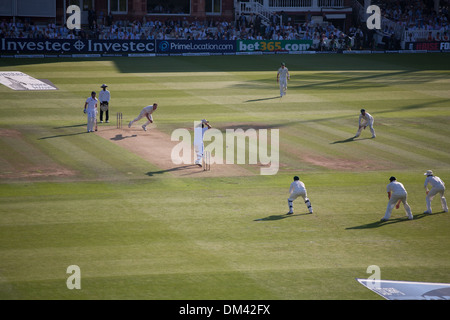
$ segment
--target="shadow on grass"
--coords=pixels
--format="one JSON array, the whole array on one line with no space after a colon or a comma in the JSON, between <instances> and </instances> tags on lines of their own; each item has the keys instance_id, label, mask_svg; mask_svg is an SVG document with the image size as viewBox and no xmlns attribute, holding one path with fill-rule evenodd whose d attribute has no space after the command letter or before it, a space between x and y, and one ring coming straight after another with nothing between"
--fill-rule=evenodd
<instances>
[{"instance_id":1,"label":"shadow on grass","mask_svg":"<svg viewBox=\"0 0 450 320\"><path fill-rule=\"evenodd\" d=\"M408 217L403 217L401 218L390 219L387 221L378 221L358 226L345 228L347 229L345 230L360 229L365 229L376 228L392 224L410 221L406 218ZM414 219L412 220L417 220L434 215L436 215L444 213L444 211L440 212L439 212L432 214L425 214L425 213L414 215Z\"/></svg>"},{"instance_id":2,"label":"shadow on grass","mask_svg":"<svg viewBox=\"0 0 450 320\"><path fill-rule=\"evenodd\" d=\"M146 175L151 176L153 176L159 174L163 174L169 172L174 172L178 171L187 170L195 168L199 168L197 165L193 164L192 165L188 165L177 167L172 168L163 170L155 171L150 171L146 173Z\"/></svg>"},{"instance_id":3,"label":"shadow on grass","mask_svg":"<svg viewBox=\"0 0 450 320\"><path fill-rule=\"evenodd\" d=\"M82 132L70 133L66 134L62 134L44 137L39 138L38 140L43 140L47 139L64 137L73 136L87 133L89 132L83 131ZM84 124L78 124L66 126L55 127L52 129L57 129L55 130L69 128L84 127L86 126L85 122Z\"/></svg>"},{"instance_id":4,"label":"shadow on grass","mask_svg":"<svg viewBox=\"0 0 450 320\"><path fill-rule=\"evenodd\" d=\"M370 139L373 139L371 138L362 138L358 139L354 137L350 137L352 138L347 138L349 139L335 141L330 143L331 144L345 143L355 141Z\"/></svg>"},{"instance_id":5,"label":"shadow on grass","mask_svg":"<svg viewBox=\"0 0 450 320\"><path fill-rule=\"evenodd\" d=\"M241 129L245 130L252 129L258 130L259 129L271 129L275 128L279 129L285 127L294 126L303 124L324 122L332 120L348 119L355 118L355 115L341 115L338 116L322 118L306 120L298 120L267 124L268 123L242 123L226 124L221 126L217 126L214 128L224 131L227 129ZM377 115L381 114L385 114L407 110L411 110L420 109L424 108L429 107L434 104L442 104L449 103L450 99L441 99L437 101L410 105L409 105L393 109L389 109L372 113ZM373 139L370 137L363 138L355 139L351 138L330 142L330 144L346 143L349 142L369 139ZM247 102L256 101L258 100L247 100ZM266 99L276 99L275 98L263 98ZM275 97L278 99L280 97Z\"/></svg>"},{"instance_id":6,"label":"shadow on grass","mask_svg":"<svg viewBox=\"0 0 450 320\"><path fill-rule=\"evenodd\" d=\"M80 124L65 126L55 127L52 129L61 129L68 128L81 127L86 126L86 123L82 123L84 124Z\"/></svg>"},{"instance_id":7,"label":"shadow on grass","mask_svg":"<svg viewBox=\"0 0 450 320\"><path fill-rule=\"evenodd\" d=\"M359 89L373 87L375 84L367 82L360 82L366 80L372 80L380 78L384 79L401 75L405 75L416 72L413 70L403 70L401 71L395 71L388 73L373 74L369 75L348 77L349 78L327 81L320 81L313 83L295 86L292 86L292 88L299 88L304 89L306 88L323 90L322 89L330 90L334 89L337 90L341 90L343 85L345 85L354 88L356 84ZM378 88L379 87L388 85L382 84L377 84Z\"/></svg>"},{"instance_id":8,"label":"shadow on grass","mask_svg":"<svg viewBox=\"0 0 450 320\"><path fill-rule=\"evenodd\" d=\"M256 99L243 101L246 102L252 102L263 101L268 100L279 99L280 97L281 96L277 96L273 97L266 98Z\"/></svg>"},{"instance_id":9,"label":"shadow on grass","mask_svg":"<svg viewBox=\"0 0 450 320\"><path fill-rule=\"evenodd\" d=\"M303 213L301 214L287 214L277 215L273 215L263 218L252 220L255 221L275 221L284 219L292 217L305 215L309 215L309 213Z\"/></svg>"},{"instance_id":10,"label":"shadow on grass","mask_svg":"<svg viewBox=\"0 0 450 320\"><path fill-rule=\"evenodd\" d=\"M37 140L43 140L47 139L56 138L72 136L83 134L87 134L89 132L84 131L82 132L80 132L68 134L64 134L51 136L43 137L42 137Z\"/></svg>"},{"instance_id":11,"label":"shadow on grass","mask_svg":"<svg viewBox=\"0 0 450 320\"><path fill-rule=\"evenodd\" d=\"M348 139L335 141L330 143L331 144L345 143L355 141L355 138L353 137L349 138Z\"/></svg>"}]
</instances>

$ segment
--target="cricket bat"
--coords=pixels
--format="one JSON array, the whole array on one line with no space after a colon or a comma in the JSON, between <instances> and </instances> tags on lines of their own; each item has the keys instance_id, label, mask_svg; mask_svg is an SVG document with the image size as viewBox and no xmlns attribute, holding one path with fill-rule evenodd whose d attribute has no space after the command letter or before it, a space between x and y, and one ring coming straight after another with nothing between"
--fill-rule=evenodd
<instances>
[{"instance_id":1,"label":"cricket bat","mask_svg":"<svg viewBox=\"0 0 450 320\"><path fill-rule=\"evenodd\" d=\"M97 122L97 118L95 118L95 131L98 131Z\"/></svg>"}]
</instances>

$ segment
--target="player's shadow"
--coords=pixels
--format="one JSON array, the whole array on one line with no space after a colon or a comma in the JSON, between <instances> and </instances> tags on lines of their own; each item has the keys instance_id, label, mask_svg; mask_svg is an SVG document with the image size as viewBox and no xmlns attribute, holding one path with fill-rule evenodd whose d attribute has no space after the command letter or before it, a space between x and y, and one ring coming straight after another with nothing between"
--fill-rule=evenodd
<instances>
[{"instance_id":1,"label":"player's shadow","mask_svg":"<svg viewBox=\"0 0 450 320\"><path fill-rule=\"evenodd\" d=\"M347 139L335 141L330 143L331 144L345 143L355 141L355 139L356 138L352 137Z\"/></svg>"},{"instance_id":2,"label":"player's shadow","mask_svg":"<svg viewBox=\"0 0 450 320\"><path fill-rule=\"evenodd\" d=\"M346 230L361 229L365 229L376 228L392 224L410 221L411 220L408 220L406 216L405 217L390 219L386 221L378 221L358 226L350 227L346 228ZM415 215L414 216L413 221L416 220L422 219L422 218L444 213L444 211L440 212L439 212L432 214L427 214L423 213Z\"/></svg>"},{"instance_id":3,"label":"player's shadow","mask_svg":"<svg viewBox=\"0 0 450 320\"><path fill-rule=\"evenodd\" d=\"M274 97L265 98L257 99L247 100L244 102L252 102L263 101L268 100L279 99L280 97L281 96L276 96Z\"/></svg>"},{"instance_id":4,"label":"player's shadow","mask_svg":"<svg viewBox=\"0 0 450 320\"><path fill-rule=\"evenodd\" d=\"M303 213L301 214L287 214L277 215L273 215L263 218L261 218L253 220L254 221L275 221L284 219L292 217L300 216L305 215L309 215L309 213Z\"/></svg>"},{"instance_id":5,"label":"player's shadow","mask_svg":"<svg viewBox=\"0 0 450 320\"><path fill-rule=\"evenodd\" d=\"M110 138L110 140L117 141L123 140L127 138L131 138L138 137L136 136L138 135L134 134L130 136L123 136L122 134L118 134L114 137Z\"/></svg>"},{"instance_id":6,"label":"player's shadow","mask_svg":"<svg viewBox=\"0 0 450 320\"><path fill-rule=\"evenodd\" d=\"M350 142L362 140L371 139L373 138L360 138L358 139L354 137L352 137L347 139L335 141L330 143L331 144L345 143Z\"/></svg>"},{"instance_id":7,"label":"player's shadow","mask_svg":"<svg viewBox=\"0 0 450 320\"><path fill-rule=\"evenodd\" d=\"M162 174L169 172L174 172L178 171L187 170L195 168L200 168L196 165L186 165L184 166L176 167L168 169L156 171L150 171L146 173L146 175L151 176Z\"/></svg>"},{"instance_id":8,"label":"player's shadow","mask_svg":"<svg viewBox=\"0 0 450 320\"><path fill-rule=\"evenodd\" d=\"M86 134L88 132L82 131L84 132L80 132L68 134L63 134L51 136L43 137L42 137L37 140L42 140L54 138L66 137L78 135L82 134Z\"/></svg>"},{"instance_id":9,"label":"player's shadow","mask_svg":"<svg viewBox=\"0 0 450 320\"><path fill-rule=\"evenodd\" d=\"M87 125L84 123L82 124L71 125L65 126L55 127L52 129L62 129L67 128L82 127Z\"/></svg>"}]
</instances>

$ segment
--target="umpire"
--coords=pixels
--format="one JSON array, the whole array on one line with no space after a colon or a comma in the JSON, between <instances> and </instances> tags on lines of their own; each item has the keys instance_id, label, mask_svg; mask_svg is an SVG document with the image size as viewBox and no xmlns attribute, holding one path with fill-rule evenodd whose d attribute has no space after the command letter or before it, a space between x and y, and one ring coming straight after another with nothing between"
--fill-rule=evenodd
<instances>
[{"instance_id":1,"label":"umpire","mask_svg":"<svg viewBox=\"0 0 450 320\"><path fill-rule=\"evenodd\" d=\"M105 88L109 87L105 84L102 84L101 88L104 90L101 90L98 96L100 103L100 123L103 123L103 114L105 111L105 119L106 123L109 123L109 102L111 97L110 92Z\"/></svg>"}]
</instances>

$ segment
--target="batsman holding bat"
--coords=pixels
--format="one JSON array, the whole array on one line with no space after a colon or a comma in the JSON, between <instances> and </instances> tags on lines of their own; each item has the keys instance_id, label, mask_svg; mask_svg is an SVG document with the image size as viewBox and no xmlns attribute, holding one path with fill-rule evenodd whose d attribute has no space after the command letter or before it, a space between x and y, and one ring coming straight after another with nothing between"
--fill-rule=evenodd
<instances>
[{"instance_id":1,"label":"batsman holding bat","mask_svg":"<svg viewBox=\"0 0 450 320\"><path fill-rule=\"evenodd\" d=\"M96 93L97 92L93 91L91 93L91 97L87 98L87 99L84 106L84 113L87 114L87 132L93 132L95 127L96 132L97 130L97 126L96 122L97 110L98 100L96 97Z\"/></svg>"},{"instance_id":2,"label":"batsman holding bat","mask_svg":"<svg viewBox=\"0 0 450 320\"><path fill-rule=\"evenodd\" d=\"M195 123L194 132L194 151L196 155L196 157L195 164L200 167L202 167L202 163L201 163L204 151L204 144L203 140L206 130L210 129L211 127L208 120L204 119L203 119L199 122Z\"/></svg>"}]
</instances>

